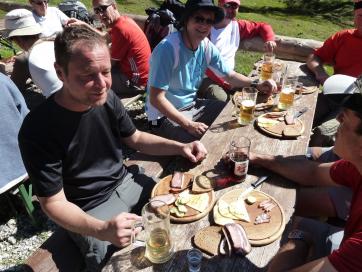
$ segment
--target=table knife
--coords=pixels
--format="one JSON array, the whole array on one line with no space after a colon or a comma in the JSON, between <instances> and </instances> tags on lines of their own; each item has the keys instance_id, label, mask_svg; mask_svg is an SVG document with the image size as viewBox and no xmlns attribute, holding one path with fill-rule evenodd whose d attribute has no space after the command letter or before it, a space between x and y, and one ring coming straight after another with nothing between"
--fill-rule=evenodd
<instances>
[{"instance_id":1,"label":"table knife","mask_svg":"<svg viewBox=\"0 0 362 272\"><path fill-rule=\"evenodd\" d=\"M306 107L302 108L303 109L297 111L294 115L294 119L298 118L299 117L307 111L309 110L307 109L309 108Z\"/></svg>"},{"instance_id":2,"label":"table knife","mask_svg":"<svg viewBox=\"0 0 362 272\"><path fill-rule=\"evenodd\" d=\"M268 177L269 176L262 176L260 177L254 182L245 190L239 195L239 198L243 199L252 191L262 184Z\"/></svg>"}]
</instances>

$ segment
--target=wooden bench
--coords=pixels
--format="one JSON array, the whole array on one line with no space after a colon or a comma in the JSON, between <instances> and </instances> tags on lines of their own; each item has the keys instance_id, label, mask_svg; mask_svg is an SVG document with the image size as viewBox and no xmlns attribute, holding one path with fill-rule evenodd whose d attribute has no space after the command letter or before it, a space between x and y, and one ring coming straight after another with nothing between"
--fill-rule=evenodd
<instances>
[{"instance_id":1,"label":"wooden bench","mask_svg":"<svg viewBox=\"0 0 362 272\"><path fill-rule=\"evenodd\" d=\"M26 271L39 272L52 272L56 271L73 272L80 271L83 266L83 258L78 248L68 235L65 230L59 228L27 259L24 266ZM124 164L128 167L135 165L143 168L146 175L157 178L160 177L170 161L172 157L159 157L146 155L136 152L135 154L131 155L129 160L125 161Z\"/></svg>"}]
</instances>

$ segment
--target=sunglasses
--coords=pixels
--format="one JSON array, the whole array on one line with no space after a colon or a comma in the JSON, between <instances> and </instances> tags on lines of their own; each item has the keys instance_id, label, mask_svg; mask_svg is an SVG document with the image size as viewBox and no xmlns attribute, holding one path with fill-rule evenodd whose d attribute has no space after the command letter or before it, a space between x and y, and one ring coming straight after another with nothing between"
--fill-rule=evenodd
<instances>
[{"instance_id":1,"label":"sunglasses","mask_svg":"<svg viewBox=\"0 0 362 272\"><path fill-rule=\"evenodd\" d=\"M239 7L240 6L236 3L227 3L222 6L226 9L231 9L229 8L234 9L238 9Z\"/></svg>"},{"instance_id":2,"label":"sunglasses","mask_svg":"<svg viewBox=\"0 0 362 272\"><path fill-rule=\"evenodd\" d=\"M195 23L199 24L214 25L214 20L202 17L203 16L194 16L193 19Z\"/></svg>"},{"instance_id":3,"label":"sunglasses","mask_svg":"<svg viewBox=\"0 0 362 272\"><path fill-rule=\"evenodd\" d=\"M113 5L111 4L107 5L101 5L93 9L94 13L96 14L100 14L105 12L109 6Z\"/></svg>"},{"instance_id":4,"label":"sunglasses","mask_svg":"<svg viewBox=\"0 0 362 272\"><path fill-rule=\"evenodd\" d=\"M42 1L32 1L33 4L41 6L39 5L41 5L50 3L49 2L49 0L44 0Z\"/></svg>"}]
</instances>

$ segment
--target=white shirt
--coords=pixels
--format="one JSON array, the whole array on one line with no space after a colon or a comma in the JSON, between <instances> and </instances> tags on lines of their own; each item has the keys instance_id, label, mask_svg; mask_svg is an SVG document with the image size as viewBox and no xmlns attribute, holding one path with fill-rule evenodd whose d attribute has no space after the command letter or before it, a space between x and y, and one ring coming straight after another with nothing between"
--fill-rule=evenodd
<instances>
[{"instance_id":1,"label":"white shirt","mask_svg":"<svg viewBox=\"0 0 362 272\"><path fill-rule=\"evenodd\" d=\"M211 28L210 39L213 44L218 48L223 59L229 66L231 68L234 70L235 64L235 54L239 47L240 39L239 27L237 21L233 20L224 28L216 29L213 27Z\"/></svg>"},{"instance_id":2,"label":"white shirt","mask_svg":"<svg viewBox=\"0 0 362 272\"><path fill-rule=\"evenodd\" d=\"M43 41L39 40L41 41L36 42L29 52L29 70L33 81L42 91L44 96L49 97L53 93L60 89L63 85L57 76L54 66L55 59L54 46L54 41Z\"/></svg>"},{"instance_id":3,"label":"white shirt","mask_svg":"<svg viewBox=\"0 0 362 272\"><path fill-rule=\"evenodd\" d=\"M49 7L48 6L47 11L45 16L39 16L33 12L33 16L35 20L42 28L41 38L42 37L50 37L56 35L56 33L62 31L63 29L63 25L66 24L66 23L69 18L61 11L58 8L54 7Z\"/></svg>"}]
</instances>

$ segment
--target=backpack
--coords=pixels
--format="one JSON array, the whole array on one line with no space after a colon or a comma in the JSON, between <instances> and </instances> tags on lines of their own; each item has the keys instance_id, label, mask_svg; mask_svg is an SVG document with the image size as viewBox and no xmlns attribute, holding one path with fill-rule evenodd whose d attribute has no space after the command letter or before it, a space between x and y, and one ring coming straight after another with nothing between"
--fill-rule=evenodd
<instances>
[{"instance_id":1,"label":"backpack","mask_svg":"<svg viewBox=\"0 0 362 272\"><path fill-rule=\"evenodd\" d=\"M144 32L146 36L152 51L156 45L165 37L170 33L175 31L174 23L176 22L172 12L167 9L163 10L154 8L149 8L145 10L148 16L145 22L144 28Z\"/></svg>"},{"instance_id":2,"label":"backpack","mask_svg":"<svg viewBox=\"0 0 362 272\"><path fill-rule=\"evenodd\" d=\"M65 14L69 17L71 18L75 18L83 21L89 24L93 24L93 19L89 14L85 5L81 2L77 0L65 0L60 3L59 2L58 8Z\"/></svg>"},{"instance_id":3,"label":"backpack","mask_svg":"<svg viewBox=\"0 0 362 272\"><path fill-rule=\"evenodd\" d=\"M177 0L165 0L159 9L152 7L145 10L148 17L145 22L144 28L144 32L150 44L151 50L165 37L172 32L176 31L179 27L179 23L183 12L185 8L184 4Z\"/></svg>"}]
</instances>

